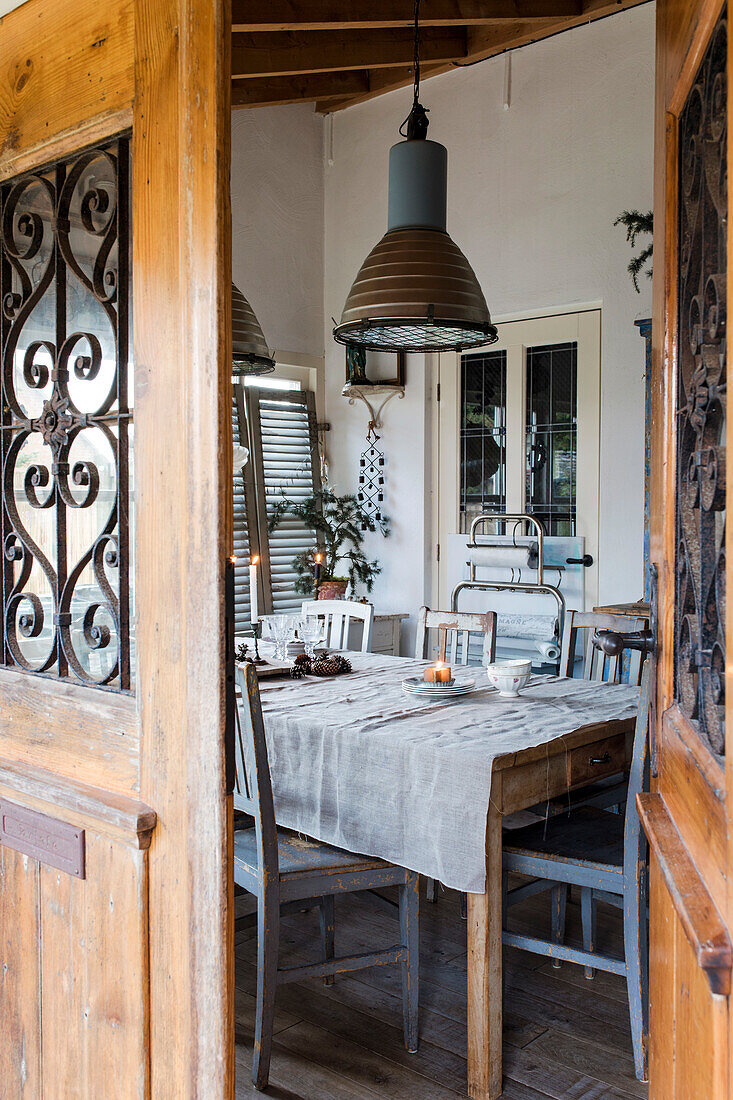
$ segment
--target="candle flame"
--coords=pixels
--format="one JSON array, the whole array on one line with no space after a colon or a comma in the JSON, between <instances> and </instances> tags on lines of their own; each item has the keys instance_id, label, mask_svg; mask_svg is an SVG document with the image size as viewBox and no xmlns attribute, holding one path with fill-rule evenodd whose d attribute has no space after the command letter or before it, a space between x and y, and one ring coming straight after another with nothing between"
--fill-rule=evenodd
<instances>
[{"instance_id":1,"label":"candle flame","mask_svg":"<svg viewBox=\"0 0 733 1100\"><path fill-rule=\"evenodd\" d=\"M238 558L234 555L229 556L229 560L232 564L236 564L238 560Z\"/></svg>"},{"instance_id":2,"label":"candle flame","mask_svg":"<svg viewBox=\"0 0 733 1100\"><path fill-rule=\"evenodd\" d=\"M259 555L255 555L255 556L251 558L251 565L255 566L259 564L260 559Z\"/></svg>"},{"instance_id":3,"label":"candle flame","mask_svg":"<svg viewBox=\"0 0 733 1100\"><path fill-rule=\"evenodd\" d=\"M322 560L322 555L318 552L315 556L315 561L320 564Z\"/></svg>"}]
</instances>

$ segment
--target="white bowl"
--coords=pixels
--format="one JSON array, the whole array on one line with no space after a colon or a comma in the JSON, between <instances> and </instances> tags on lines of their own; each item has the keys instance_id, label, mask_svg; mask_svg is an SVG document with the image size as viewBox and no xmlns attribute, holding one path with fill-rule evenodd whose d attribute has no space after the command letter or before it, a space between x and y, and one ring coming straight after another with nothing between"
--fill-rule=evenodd
<instances>
[{"instance_id":1,"label":"white bowl","mask_svg":"<svg viewBox=\"0 0 733 1100\"><path fill-rule=\"evenodd\" d=\"M487 667L487 675L490 683L496 687L501 696L516 697L530 679L532 664L531 660L522 659L497 662Z\"/></svg>"}]
</instances>

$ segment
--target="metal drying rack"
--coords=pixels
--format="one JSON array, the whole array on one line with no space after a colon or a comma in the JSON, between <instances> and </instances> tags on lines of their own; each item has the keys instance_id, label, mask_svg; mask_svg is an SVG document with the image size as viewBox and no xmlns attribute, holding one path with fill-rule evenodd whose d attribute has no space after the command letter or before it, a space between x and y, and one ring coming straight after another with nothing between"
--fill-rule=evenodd
<instances>
[{"instance_id":1,"label":"metal drying rack","mask_svg":"<svg viewBox=\"0 0 733 1100\"><path fill-rule=\"evenodd\" d=\"M476 528L485 523L514 522L516 532L516 523L523 523L534 528L537 536L537 559L529 568L536 569L537 578L536 582L508 581L484 581L476 579L476 562L470 561L471 576L469 580L459 582L454 588L451 597L451 610L456 613L458 597L463 590L485 590L541 593L553 596L558 606L558 639L562 637L565 611L565 599L558 587L544 581L544 545L545 531L542 523L535 517L526 513L508 514L497 512L487 512L476 516L472 521L467 546L469 550L506 544L476 543Z\"/></svg>"}]
</instances>

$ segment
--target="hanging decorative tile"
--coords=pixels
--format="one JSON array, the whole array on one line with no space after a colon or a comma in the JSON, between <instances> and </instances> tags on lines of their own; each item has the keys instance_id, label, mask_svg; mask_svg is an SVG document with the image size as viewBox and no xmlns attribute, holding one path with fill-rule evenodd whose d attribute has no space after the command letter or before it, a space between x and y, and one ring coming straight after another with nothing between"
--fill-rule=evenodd
<instances>
[{"instance_id":1,"label":"hanging decorative tile","mask_svg":"<svg viewBox=\"0 0 733 1100\"><path fill-rule=\"evenodd\" d=\"M366 438L367 446L361 455L360 460L358 500L367 516L376 522L382 521L383 515L385 454L376 446L380 438L375 429L374 422L370 421ZM362 524L362 528L366 530L366 524Z\"/></svg>"}]
</instances>

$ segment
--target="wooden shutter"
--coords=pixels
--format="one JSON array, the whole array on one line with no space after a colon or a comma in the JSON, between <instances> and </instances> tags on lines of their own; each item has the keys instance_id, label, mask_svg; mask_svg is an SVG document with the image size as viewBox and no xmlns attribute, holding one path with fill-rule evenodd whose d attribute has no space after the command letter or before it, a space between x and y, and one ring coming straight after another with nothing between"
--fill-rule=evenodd
<instances>
[{"instance_id":1,"label":"wooden shutter","mask_svg":"<svg viewBox=\"0 0 733 1100\"><path fill-rule=\"evenodd\" d=\"M247 410L251 432L253 464L256 487L260 549L263 565L262 576L266 589L264 601L265 607L275 612L297 611L304 597L295 591L296 575L291 561L301 551L315 548L315 533L290 517L272 533L267 533L267 519L283 492L290 499L300 501L320 487L316 418L313 394L295 391L270 393L253 388L247 390Z\"/></svg>"},{"instance_id":2,"label":"wooden shutter","mask_svg":"<svg viewBox=\"0 0 733 1100\"><path fill-rule=\"evenodd\" d=\"M252 453L245 409L245 392L242 384L235 384L233 388L233 406L232 411L234 444L250 449L250 460L244 468L234 469L233 488L233 552L236 559L235 568L235 633L249 631L251 623L251 606L249 586L249 567L252 556L259 554L259 537L256 506L255 483L252 465ZM260 592L260 608L262 608L262 590Z\"/></svg>"}]
</instances>

